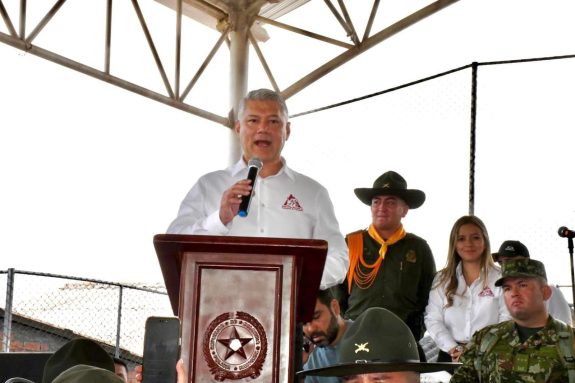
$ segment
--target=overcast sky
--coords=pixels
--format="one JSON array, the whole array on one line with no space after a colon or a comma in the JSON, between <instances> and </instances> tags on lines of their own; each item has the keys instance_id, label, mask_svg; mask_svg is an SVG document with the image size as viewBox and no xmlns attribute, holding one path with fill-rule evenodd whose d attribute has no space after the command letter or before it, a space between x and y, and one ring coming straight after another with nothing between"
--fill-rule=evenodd
<instances>
[{"instance_id":1,"label":"overcast sky","mask_svg":"<svg viewBox=\"0 0 575 383\"><path fill-rule=\"evenodd\" d=\"M9 267L117 281L162 281L152 242L153 235L165 232L186 192L201 174L228 165L228 133L226 128L6 46L0 43L0 156L2 185L0 189L0 255L4 269ZM411 187L425 190L429 198L422 208L409 212L405 227L429 240L439 268L443 267L449 231L454 220L467 212L467 185L469 134L469 71L449 78L445 83L435 83L292 120L292 134L284 153L290 166L321 181L330 190L343 233L363 228L370 223L369 209L354 198L353 187L370 187L375 178L390 168L403 174ZM556 164L572 163L574 65L571 59L561 63L519 64L498 69L481 69L479 121L477 177L478 187L476 213L487 222L495 249L504 239L521 239L547 264L554 283L571 283L566 245L555 233L559 225L575 225L575 208L568 197L575 191L569 173ZM489 61L574 54L575 2L566 0L463 0L396 36L340 68L288 101L292 114L375 92L477 61ZM190 101L224 116L229 98L227 76L217 71L225 68L225 55L217 55L215 69L202 80ZM283 88L306 71L301 67L313 59L314 47L297 44L267 53L282 57L271 61ZM126 32L117 44L113 70L137 80L148 76L149 61L132 61L142 38ZM54 24L48 35L34 42L41 46L55 44L54 51L81 41L88 47L94 38L85 24L89 18L78 18L64 30ZM101 67L101 53L85 50L88 64ZM250 88L268 86L262 74L250 76ZM17 12L19 1L5 1L8 11ZM61 17L81 11L71 3ZM158 12L158 20L173 16L168 9ZM138 23L130 17L116 31ZM282 34L269 27L271 42ZM212 42L218 35L206 29L207 39ZM152 86L161 90L161 80L154 78ZM309 7L319 7L320 0L313 0ZM0 32L8 32L0 21Z\"/></svg>"}]
</instances>

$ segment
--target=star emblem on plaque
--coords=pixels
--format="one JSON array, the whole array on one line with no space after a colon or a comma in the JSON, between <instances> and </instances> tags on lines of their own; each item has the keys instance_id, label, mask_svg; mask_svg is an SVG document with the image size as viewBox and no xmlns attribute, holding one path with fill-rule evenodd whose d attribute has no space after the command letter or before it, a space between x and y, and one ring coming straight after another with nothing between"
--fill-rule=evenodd
<instances>
[{"instance_id":1,"label":"star emblem on plaque","mask_svg":"<svg viewBox=\"0 0 575 383\"><path fill-rule=\"evenodd\" d=\"M223 381L227 379L236 380L248 377L255 379L260 375L267 351L267 338L263 327L259 321L248 313L239 311L224 313L218 316L210 323L204 334L203 345L204 358L208 365L210 372L216 381Z\"/></svg>"}]
</instances>

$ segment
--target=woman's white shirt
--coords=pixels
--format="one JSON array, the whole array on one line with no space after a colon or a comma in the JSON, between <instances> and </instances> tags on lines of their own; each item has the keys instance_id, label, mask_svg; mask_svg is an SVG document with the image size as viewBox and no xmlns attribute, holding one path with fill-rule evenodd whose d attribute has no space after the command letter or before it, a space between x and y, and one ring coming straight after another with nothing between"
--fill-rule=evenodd
<instances>
[{"instance_id":1,"label":"woman's white shirt","mask_svg":"<svg viewBox=\"0 0 575 383\"><path fill-rule=\"evenodd\" d=\"M447 352L459 343L467 343L475 332L488 325L497 323L511 319L505 304L501 287L495 287L495 281L501 277L501 273L499 267L491 267L488 272L488 281L484 285L483 274L468 287L465 281L462 270L462 263L460 262L456 269L458 285L452 306L446 308L447 300L445 291L446 285L436 286L440 273L436 274L430 293L425 316L425 324L428 332L437 345L442 351Z\"/></svg>"}]
</instances>

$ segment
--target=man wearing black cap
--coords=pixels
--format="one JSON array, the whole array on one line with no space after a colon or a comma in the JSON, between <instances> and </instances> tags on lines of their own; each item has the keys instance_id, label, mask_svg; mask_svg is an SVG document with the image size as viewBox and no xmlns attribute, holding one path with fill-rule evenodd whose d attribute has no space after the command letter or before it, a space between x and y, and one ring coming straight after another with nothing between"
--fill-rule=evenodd
<instances>
[{"instance_id":1,"label":"man wearing black cap","mask_svg":"<svg viewBox=\"0 0 575 383\"><path fill-rule=\"evenodd\" d=\"M506 305L513 319L505 322L488 326L474 334L460 358L462 365L452 377L451 383L477 383L520 382L575 383L574 338L573 329L562 322L554 319L548 314L546 303L551 294L546 278L545 267L541 262L527 258L519 258L504 262L502 266L502 277L496 281L495 286L502 286Z\"/></svg>"},{"instance_id":2,"label":"man wearing black cap","mask_svg":"<svg viewBox=\"0 0 575 383\"><path fill-rule=\"evenodd\" d=\"M333 376L343 378L343 382L354 383L416 383L420 382L420 374L441 371L451 371L459 365L458 363L425 363L420 361L417 349L417 343L410 330L402 320L390 311L382 308L370 308L360 315L349 327L341 342L340 350L337 364L326 367L301 372L297 375L314 376Z\"/></svg>"},{"instance_id":3,"label":"man wearing black cap","mask_svg":"<svg viewBox=\"0 0 575 383\"><path fill-rule=\"evenodd\" d=\"M548 284L552 291L552 295L547 302L547 308L549 313L555 319L561 320L572 327L572 313L568 303L560 289L552 284ZM507 240L502 243L498 252L492 254L494 261L500 264L511 259L526 258L530 257L529 251L525 245L519 241L513 240Z\"/></svg>"},{"instance_id":4,"label":"man wearing black cap","mask_svg":"<svg viewBox=\"0 0 575 383\"><path fill-rule=\"evenodd\" d=\"M428 300L429 291L436 271L434 259L430 248L425 240L404 230L402 220L410 209L415 209L421 206L425 200L425 195L421 190L408 189L405 179L395 171L388 171L375 180L372 188L357 188L354 193L363 203L371 207L372 223L367 230L360 230L347 235L346 240L348 245L350 264L346 281L337 287L337 294L345 317L354 320L369 307L381 307L390 310L406 323L418 341L423 335L423 316Z\"/></svg>"}]
</instances>

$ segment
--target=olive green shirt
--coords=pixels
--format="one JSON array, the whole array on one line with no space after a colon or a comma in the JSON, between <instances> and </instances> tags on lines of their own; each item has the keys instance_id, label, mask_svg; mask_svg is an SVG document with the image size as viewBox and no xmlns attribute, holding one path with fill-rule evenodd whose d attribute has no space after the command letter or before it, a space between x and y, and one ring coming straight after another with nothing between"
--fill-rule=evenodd
<instances>
[{"instance_id":1,"label":"olive green shirt","mask_svg":"<svg viewBox=\"0 0 575 383\"><path fill-rule=\"evenodd\" d=\"M348 291L348 284L347 279L333 289L339 301L345 318L354 320L365 310L372 307L380 307L388 309L400 317L410 328L417 341L423 336L424 331L423 316L427 305L429 292L436 270L435 262L430 248L425 240L408 232L405 238L388 247L386 254L378 273L372 285L366 289L360 289L354 282L350 295ZM371 264L379 257L380 244L369 236L367 230L363 230L363 255L366 263Z\"/></svg>"}]
</instances>

